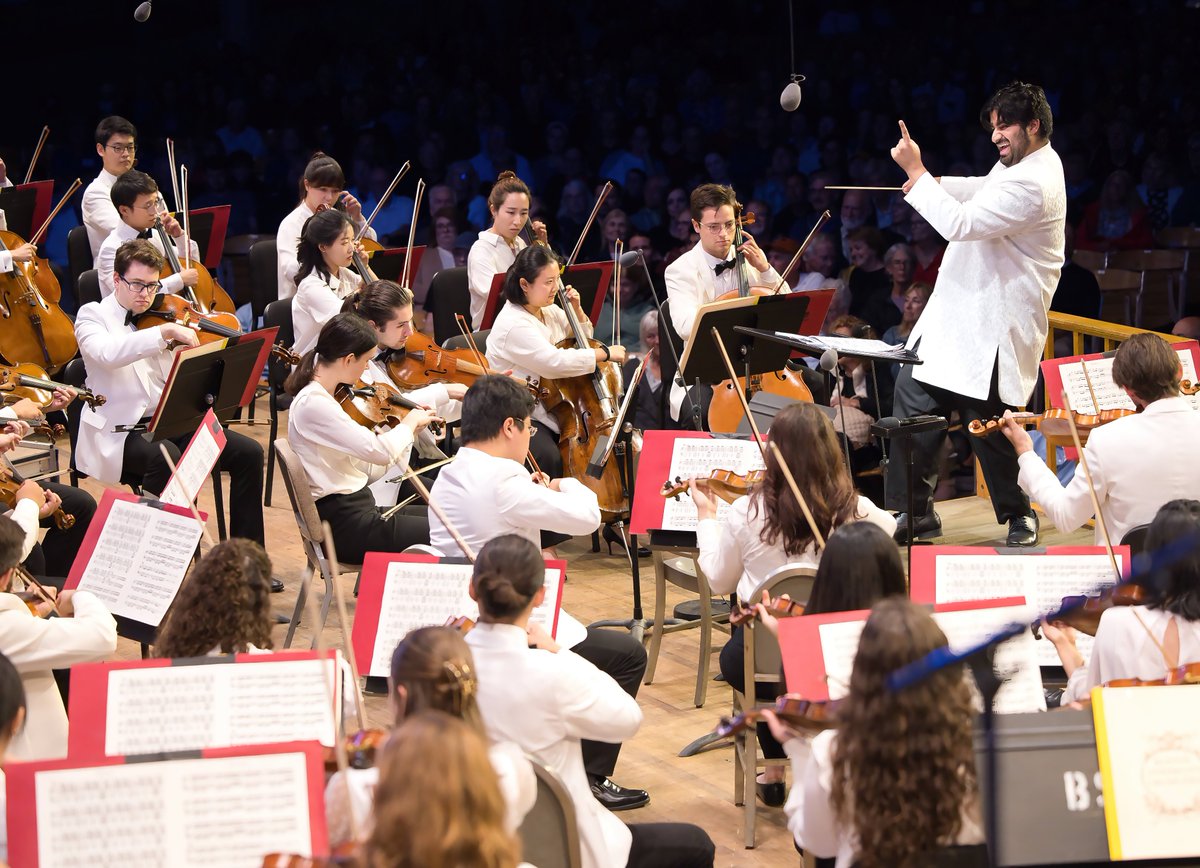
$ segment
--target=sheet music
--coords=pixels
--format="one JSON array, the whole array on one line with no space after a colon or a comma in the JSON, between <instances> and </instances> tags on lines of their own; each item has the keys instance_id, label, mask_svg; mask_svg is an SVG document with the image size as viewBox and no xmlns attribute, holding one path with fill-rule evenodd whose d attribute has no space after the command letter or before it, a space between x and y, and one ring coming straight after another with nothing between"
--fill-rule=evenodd
<instances>
[{"instance_id":1,"label":"sheet music","mask_svg":"<svg viewBox=\"0 0 1200 868\"><path fill-rule=\"evenodd\" d=\"M865 624L864 620L849 621L821 624L818 629L825 666L826 685L831 700L840 699L848 693L853 664L862 630Z\"/></svg>"},{"instance_id":2,"label":"sheet music","mask_svg":"<svg viewBox=\"0 0 1200 868\"><path fill-rule=\"evenodd\" d=\"M479 617L478 605L470 598L469 590L473 568L471 564L418 563L396 561L389 564L384 584L379 621L369 670L366 674L385 677L390 674L391 657L398 643L412 630L426 626L441 626L451 617L465 616L477 621ZM558 608L562 571L548 566L546 570L546 596L542 605L534 609L530 620L553 634L554 615Z\"/></svg>"},{"instance_id":3,"label":"sheet music","mask_svg":"<svg viewBox=\"0 0 1200 868\"><path fill-rule=\"evenodd\" d=\"M340 718L341 693L335 661L314 659L237 663L220 662L108 671L105 755L128 755L232 746L314 740L331 747L335 744L336 722ZM338 712L335 718L326 685L331 677Z\"/></svg>"},{"instance_id":4,"label":"sheet music","mask_svg":"<svg viewBox=\"0 0 1200 868\"><path fill-rule=\"evenodd\" d=\"M180 868L259 868L264 854L274 852L309 854L312 848L306 757L301 752L255 756L176 760L37 772L35 782L39 868L80 868L104 865L157 866Z\"/></svg>"},{"instance_id":5,"label":"sheet music","mask_svg":"<svg viewBox=\"0 0 1200 868\"><path fill-rule=\"evenodd\" d=\"M1027 614L1030 620L1061 607L1063 597L1080 594L1098 587L1116 584L1111 564L1106 554L1084 555L943 555L936 557L936 602L941 603L1013 597L1024 597L1028 603ZM1061 661L1052 644L1045 640L1034 640L1040 666L1061 666ZM1076 645L1085 658L1090 658L1093 637L1079 634ZM1117 554L1117 564L1124 570L1122 556Z\"/></svg>"},{"instance_id":6,"label":"sheet music","mask_svg":"<svg viewBox=\"0 0 1200 868\"><path fill-rule=\"evenodd\" d=\"M852 354L856 352L903 357L905 353L905 343L890 344L880 340L854 338L831 335L799 335L783 332L775 332L779 336L800 338L811 345L824 349L831 348L839 353L847 353Z\"/></svg>"},{"instance_id":7,"label":"sheet music","mask_svg":"<svg viewBox=\"0 0 1200 868\"><path fill-rule=\"evenodd\" d=\"M154 626L159 625L176 594L187 571L201 534L201 528L192 516L183 516L144 504L115 499L77 587L95 593L112 613Z\"/></svg>"},{"instance_id":8,"label":"sheet music","mask_svg":"<svg viewBox=\"0 0 1200 868\"><path fill-rule=\"evenodd\" d=\"M211 426L218 425L215 415L210 408L177 465L176 470L159 497L163 502L186 508L193 504L205 481L210 475L221 453L225 437L219 444Z\"/></svg>"},{"instance_id":9,"label":"sheet music","mask_svg":"<svg viewBox=\"0 0 1200 868\"><path fill-rule=\"evenodd\" d=\"M715 469L727 469L742 474L765 467L759 446L754 441L725 439L678 438L674 441L668 476L672 481L678 478L686 481L693 477L706 477ZM677 498L666 498L662 526L662 530L694 531L698 523L695 507L689 493L683 493ZM717 517L722 520L729 506L725 501L717 499Z\"/></svg>"},{"instance_id":10,"label":"sheet music","mask_svg":"<svg viewBox=\"0 0 1200 868\"><path fill-rule=\"evenodd\" d=\"M1067 393L1073 411L1085 414L1091 414L1110 409L1136 409L1133 402L1124 391L1113 382L1112 375L1113 357L1086 361L1086 376L1083 363L1078 361L1059 365L1059 370L1064 389ZM1192 353L1187 348L1177 350L1182 369L1182 378L1195 383L1197 379ZM1184 396L1192 405L1194 409L1200 409L1200 393L1190 396ZM1050 396L1054 406L1061 406L1060 396ZM1092 389L1088 389L1089 377ZM1091 400L1094 391L1096 401Z\"/></svg>"}]
</instances>

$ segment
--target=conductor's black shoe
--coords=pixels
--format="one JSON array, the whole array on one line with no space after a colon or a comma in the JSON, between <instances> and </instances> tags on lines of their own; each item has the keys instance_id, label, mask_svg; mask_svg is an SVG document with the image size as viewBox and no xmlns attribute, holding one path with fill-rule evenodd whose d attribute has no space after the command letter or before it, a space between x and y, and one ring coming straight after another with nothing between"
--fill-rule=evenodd
<instances>
[{"instance_id":1,"label":"conductor's black shoe","mask_svg":"<svg viewBox=\"0 0 1200 868\"><path fill-rule=\"evenodd\" d=\"M594 797L605 807L611 811L618 811L634 809L644 806L649 803L650 799L649 795L646 791L621 787L607 778L593 778L589 784Z\"/></svg>"},{"instance_id":2,"label":"conductor's black shoe","mask_svg":"<svg viewBox=\"0 0 1200 868\"><path fill-rule=\"evenodd\" d=\"M271 593L279 593L285 590L284 583L280 579L272 577L271 582Z\"/></svg>"},{"instance_id":3,"label":"conductor's black shoe","mask_svg":"<svg viewBox=\"0 0 1200 868\"><path fill-rule=\"evenodd\" d=\"M1039 521L1036 515L1028 515L1014 518L1010 520L1008 526L1007 545L1026 547L1036 545L1038 540Z\"/></svg>"},{"instance_id":4,"label":"conductor's black shoe","mask_svg":"<svg viewBox=\"0 0 1200 868\"><path fill-rule=\"evenodd\" d=\"M919 540L929 539L941 536L942 532L942 522L936 511L932 510L925 515L915 517L913 529L915 538ZM908 513L901 513L896 516L897 527L893 537L898 544L904 545L908 543Z\"/></svg>"}]
</instances>

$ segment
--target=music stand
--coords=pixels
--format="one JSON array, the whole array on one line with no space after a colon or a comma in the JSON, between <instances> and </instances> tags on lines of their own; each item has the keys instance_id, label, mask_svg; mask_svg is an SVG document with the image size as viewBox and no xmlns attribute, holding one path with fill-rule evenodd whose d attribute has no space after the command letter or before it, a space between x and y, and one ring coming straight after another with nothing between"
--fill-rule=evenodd
<instances>
[{"instance_id":1,"label":"music stand","mask_svg":"<svg viewBox=\"0 0 1200 868\"><path fill-rule=\"evenodd\" d=\"M49 214L53 181L39 181L0 189L0 210L4 211L8 230L26 240L30 239L34 231Z\"/></svg>"},{"instance_id":2,"label":"music stand","mask_svg":"<svg viewBox=\"0 0 1200 868\"><path fill-rule=\"evenodd\" d=\"M387 248L374 252L371 256L369 262L370 269L379 278L399 283L404 266L407 247ZM409 272L413 277L417 274L424 254L427 249L425 245L414 245L411 255L412 260Z\"/></svg>"},{"instance_id":3,"label":"music stand","mask_svg":"<svg viewBox=\"0 0 1200 868\"><path fill-rule=\"evenodd\" d=\"M595 325L599 317L611 278L615 263L610 261L595 263L583 263L574 265L564 270L562 280L564 286L572 286L580 294L580 306L588 315L589 320ZM490 329L503 303L501 296L505 272L494 275L479 330Z\"/></svg>"}]
</instances>

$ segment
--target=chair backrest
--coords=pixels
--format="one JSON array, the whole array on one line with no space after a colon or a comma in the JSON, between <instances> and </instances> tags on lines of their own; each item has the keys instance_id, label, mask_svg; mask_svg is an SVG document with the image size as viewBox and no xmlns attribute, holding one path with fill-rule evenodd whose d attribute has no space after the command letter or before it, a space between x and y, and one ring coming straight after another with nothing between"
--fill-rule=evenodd
<instances>
[{"instance_id":1,"label":"chair backrest","mask_svg":"<svg viewBox=\"0 0 1200 868\"><path fill-rule=\"evenodd\" d=\"M1135 556L1141 553L1145 550L1145 542L1150 526L1148 523L1135 526L1127 530L1120 541L1120 545L1126 545L1130 547L1131 556Z\"/></svg>"},{"instance_id":2,"label":"chair backrest","mask_svg":"<svg viewBox=\"0 0 1200 868\"><path fill-rule=\"evenodd\" d=\"M540 868L580 868L582 862L580 841L573 802L565 787L555 774L538 763L530 761L537 779L537 797L534 805L525 818L519 830L522 847L521 859Z\"/></svg>"},{"instance_id":3,"label":"chair backrest","mask_svg":"<svg viewBox=\"0 0 1200 868\"><path fill-rule=\"evenodd\" d=\"M1139 272L1121 268L1108 268L1094 272L1099 286L1102 292L1138 291L1141 286L1141 276Z\"/></svg>"},{"instance_id":4,"label":"chair backrest","mask_svg":"<svg viewBox=\"0 0 1200 868\"><path fill-rule=\"evenodd\" d=\"M264 327L278 327L277 341L288 348L294 343L294 327L292 311L293 298L272 301L266 305L263 315ZM268 361L268 382L274 392L281 391L290 369L288 364L272 355Z\"/></svg>"},{"instance_id":5,"label":"chair backrest","mask_svg":"<svg viewBox=\"0 0 1200 868\"><path fill-rule=\"evenodd\" d=\"M747 692L753 682L771 682L779 680L782 663L778 640L766 629L757 629L757 621L748 621L743 634L747 679ZM765 590L774 598L786 594L792 599L808 602L817 573L814 566L784 565L771 573L756 589L751 599L757 601Z\"/></svg>"},{"instance_id":6,"label":"chair backrest","mask_svg":"<svg viewBox=\"0 0 1200 868\"><path fill-rule=\"evenodd\" d=\"M471 337L479 352L486 355L487 347L487 339L490 334L491 329L487 329L471 333ZM462 334L458 334L446 341L443 347L448 350L455 349L464 349L469 348L468 342Z\"/></svg>"},{"instance_id":7,"label":"chair backrest","mask_svg":"<svg viewBox=\"0 0 1200 868\"><path fill-rule=\"evenodd\" d=\"M435 342L444 346L445 342L459 333L455 317L456 312L470 318L471 297L466 267L455 267L441 270L431 280L424 308L432 315Z\"/></svg>"},{"instance_id":8,"label":"chair backrest","mask_svg":"<svg viewBox=\"0 0 1200 868\"><path fill-rule=\"evenodd\" d=\"M1178 249L1149 249L1145 250L1125 250L1109 252L1106 265L1115 268L1123 268L1138 271L1181 271L1185 264L1186 251Z\"/></svg>"},{"instance_id":9,"label":"chair backrest","mask_svg":"<svg viewBox=\"0 0 1200 868\"><path fill-rule=\"evenodd\" d=\"M277 247L275 238L264 238L253 243L249 249L248 256L251 285L250 303L255 320L264 313L269 304L279 298L278 280Z\"/></svg>"},{"instance_id":10,"label":"chair backrest","mask_svg":"<svg viewBox=\"0 0 1200 868\"><path fill-rule=\"evenodd\" d=\"M321 556L324 541L323 526L311 493L309 478L301 463L285 438L280 438L275 441L276 453L282 470L285 484L294 512L298 528L310 559L316 554ZM317 551L310 552L310 547Z\"/></svg>"},{"instance_id":11,"label":"chair backrest","mask_svg":"<svg viewBox=\"0 0 1200 868\"><path fill-rule=\"evenodd\" d=\"M67 236L68 275L71 287L77 287L79 276L84 272L92 268L94 262L86 227L82 225L70 229Z\"/></svg>"},{"instance_id":12,"label":"chair backrest","mask_svg":"<svg viewBox=\"0 0 1200 868\"><path fill-rule=\"evenodd\" d=\"M92 302L100 302L101 294L97 271L89 268L81 273L76 283L76 298L79 306Z\"/></svg>"},{"instance_id":13,"label":"chair backrest","mask_svg":"<svg viewBox=\"0 0 1200 868\"><path fill-rule=\"evenodd\" d=\"M1074 263L1092 271L1097 271L1105 269L1107 264L1108 254L1103 251L1082 250L1078 249L1072 253L1072 260Z\"/></svg>"}]
</instances>

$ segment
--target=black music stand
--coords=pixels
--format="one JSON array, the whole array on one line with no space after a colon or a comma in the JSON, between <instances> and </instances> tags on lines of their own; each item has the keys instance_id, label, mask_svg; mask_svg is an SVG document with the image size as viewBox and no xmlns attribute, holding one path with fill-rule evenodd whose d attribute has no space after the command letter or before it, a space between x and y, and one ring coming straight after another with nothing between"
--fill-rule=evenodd
<instances>
[{"instance_id":1,"label":"black music stand","mask_svg":"<svg viewBox=\"0 0 1200 868\"><path fill-rule=\"evenodd\" d=\"M34 187L20 186L0 188L0 210L4 211L8 230L27 240L31 237L34 230L33 222L37 201L37 191Z\"/></svg>"}]
</instances>

